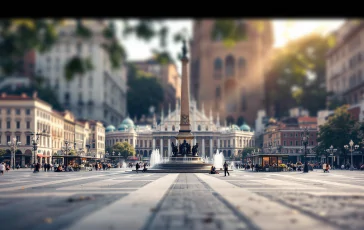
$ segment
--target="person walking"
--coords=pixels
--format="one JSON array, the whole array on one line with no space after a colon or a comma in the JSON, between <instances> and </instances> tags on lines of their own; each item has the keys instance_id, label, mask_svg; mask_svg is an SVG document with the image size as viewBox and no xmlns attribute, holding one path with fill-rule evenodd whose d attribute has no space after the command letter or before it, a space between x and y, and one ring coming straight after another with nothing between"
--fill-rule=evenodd
<instances>
[{"instance_id":1,"label":"person walking","mask_svg":"<svg viewBox=\"0 0 364 230\"><path fill-rule=\"evenodd\" d=\"M0 165L0 171L1 175L3 175L5 170L5 166L3 161Z\"/></svg>"},{"instance_id":2,"label":"person walking","mask_svg":"<svg viewBox=\"0 0 364 230\"><path fill-rule=\"evenodd\" d=\"M140 166L139 163L136 163L136 170L137 174Z\"/></svg>"},{"instance_id":3,"label":"person walking","mask_svg":"<svg viewBox=\"0 0 364 230\"><path fill-rule=\"evenodd\" d=\"M226 161L225 162L223 166L224 166L224 173L225 177L227 173L229 177L229 174L230 176L228 169L228 165Z\"/></svg>"}]
</instances>

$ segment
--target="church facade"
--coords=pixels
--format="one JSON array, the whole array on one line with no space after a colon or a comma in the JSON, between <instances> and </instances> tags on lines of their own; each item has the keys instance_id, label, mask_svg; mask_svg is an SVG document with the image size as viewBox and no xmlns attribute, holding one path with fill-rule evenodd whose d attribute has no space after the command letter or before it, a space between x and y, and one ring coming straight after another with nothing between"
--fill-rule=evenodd
<instances>
[{"instance_id":1,"label":"church facade","mask_svg":"<svg viewBox=\"0 0 364 230\"><path fill-rule=\"evenodd\" d=\"M202 19L193 22L193 38L191 43L190 82L191 96L200 104L204 103L207 108L212 107L214 111L219 112L222 121L226 119L229 124L242 124L244 121L253 127L258 111L265 108L264 102L265 90L265 77L273 44L273 31L272 22L268 20L234 20L240 30L245 33L246 37L232 46L227 45L220 35L218 24L222 20Z\"/></svg>"},{"instance_id":2,"label":"church facade","mask_svg":"<svg viewBox=\"0 0 364 230\"><path fill-rule=\"evenodd\" d=\"M224 154L225 158L238 154L246 147L251 147L255 146L254 133L247 124L243 124L240 128L236 125L220 125L219 113L214 118L211 108L208 113L205 113L204 107L198 110L196 102L192 101L190 104L190 113L191 127L194 137L193 144L199 143L199 156L206 157L212 157L214 153L218 150ZM171 156L172 152L171 142L177 144L176 136L180 127L180 107L177 103L175 112L169 109L167 117L162 116L159 125L154 118L152 125L136 126L130 118L126 118L118 127L110 126L106 127L106 146L111 147L117 142L127 142L135 148L137 156L148 159L153 149L158 149L163 157Z\"/></svg>"}]
</instances>

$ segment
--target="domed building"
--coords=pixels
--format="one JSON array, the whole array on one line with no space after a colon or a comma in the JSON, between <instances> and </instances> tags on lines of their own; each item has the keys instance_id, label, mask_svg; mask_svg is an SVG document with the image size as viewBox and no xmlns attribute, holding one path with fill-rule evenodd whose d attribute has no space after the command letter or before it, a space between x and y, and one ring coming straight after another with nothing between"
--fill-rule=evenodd
<instances>
[{"instance_id":1,"label":"domed building","mask_svg":"<svg viewBox=\"0 0 364 230\"><path fill-rule=\"evenodd\" d=\"M211 108L208 114L204 112L203 104L199 111L195 101L191 101L190 106L190 116L192 133L195 137L194 142L199 144L200 155L204 157L210 157L218 150L223 153L225 157L229 157L242 151L246 147L250 147L255 146L254 133L247 124L240 127L236 125L221 125L218 112L214 118ZM153 149L159 149L165 158L171 154L171 142L177 143L176 137L179 130L180 120L180 107L176 102L176 111L169 110L165 118L162 112L161 120L159 125L155 118L152 125L135 126L134 122L129 118L124 119L116 130L115 127L107 127L106 134L106 147L111 146L118 142L127 142L134 146L138 155L148 159Z\"/></svg>"}]
</instances>

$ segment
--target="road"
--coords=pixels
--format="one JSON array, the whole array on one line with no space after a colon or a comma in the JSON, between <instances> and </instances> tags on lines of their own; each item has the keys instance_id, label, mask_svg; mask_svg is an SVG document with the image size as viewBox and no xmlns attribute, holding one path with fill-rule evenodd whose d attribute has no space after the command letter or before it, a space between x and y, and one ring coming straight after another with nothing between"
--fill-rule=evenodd
<instances>
[{"instance_id":1,"label":"road","mask_svg":"<svg viewBox=\"0 0 364 230\"><path fill-rule=\"evenodd\" d=\"M202 174L185 174L137 173L123 170L116 169L109 171L71 172L56 173L52 172L42 172L34 174L29 170L11 171L0 177L0 205L1 211L0 222L3 229L37 229L41 230L52 229L128 229L154 230L207 229L270 229L359 229L364 229L364 171L333 171L325 174L320 170L304 174L300 172L261 173L238 171L233 171L230 176Z\"/></svg>"}]
</instances>

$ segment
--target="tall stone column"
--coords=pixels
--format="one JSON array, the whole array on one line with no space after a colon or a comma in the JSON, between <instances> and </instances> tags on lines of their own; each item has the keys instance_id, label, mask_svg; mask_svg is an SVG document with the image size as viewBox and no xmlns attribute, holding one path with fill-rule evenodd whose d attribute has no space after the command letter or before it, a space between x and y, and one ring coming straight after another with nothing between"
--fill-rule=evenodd
<instances>
[{"instance_id":1,"label":"tall stone column","mask_svg":"<svg viewBox=\"0 0 364 230\"><path fill-rule=\"evenodd\" d=\"M177 136L177 139L182 140L192 140L193 136L191 132L190 115L189 113L190 111L189 78L188 73L188 64L189 60L187 57L187 52L186 41L183 41L182 56L182 69L181 90L181 97L180 118L180 128L179 132Z\"/></svg>"},{"instance_id":2,"label":"tall stone column","mask_svg":"<svg viewBox=\"0 0 364 230\"><path fill-rule=\"evenodd\" d=\"M217 142L217 149L220 150L220 139L218 137Z\"/></svg>"}]
</instances>

